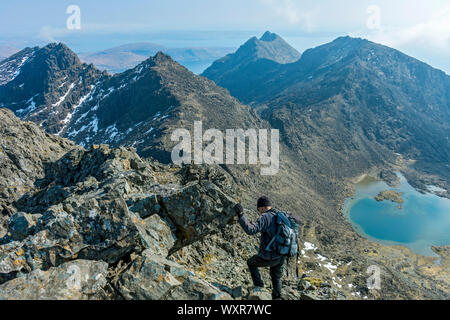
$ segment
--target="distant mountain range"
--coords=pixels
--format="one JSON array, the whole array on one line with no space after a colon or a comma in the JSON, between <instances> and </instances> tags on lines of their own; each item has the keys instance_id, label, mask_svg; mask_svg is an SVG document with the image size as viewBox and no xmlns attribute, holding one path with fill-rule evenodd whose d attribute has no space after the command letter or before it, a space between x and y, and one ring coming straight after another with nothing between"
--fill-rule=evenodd
<instances>
[{"instance_id":1,"label":"distant mountain range","mask_svg":"<svg viewBox=\"0 0 450 320\"><path fill-rule=\"evenodd\" d=\"M450 96L450 77L443 72L391 48L362 39L342 37L332 42L304 52L299 60L292 63L282 64L254 54L248 59L247 47L252 47L252 39L231 56L218 60L202 74L227 89L241 101L262 110L262 117L282 131L286 144L301 151L305 155L312 152L310 162L329 169L345 167L357 158L347 156L356 152L369 151L376 142L409 159L417 160L416 166L450 180ZM221 62L225 59L229 61L226 65ZM332 159L332 163L324 164Z\"/></svg>"},{"instance_id":2,"label":"distant mountain range","mask_svg":"<svg viewBox=\"0 0 450 320\"><path fill-rule=\"evenodd\" d=\"M363 273L363 263L384 264L389 271L398 267L396 258L405 254L376 245L377 254L367 258L367 252L375 247L356 235L340 212L343 200L350 195L354 179L369 173L392 184L396 181L395 171L402 171L410 183L420 190L425 190L428 183L450 191L450 136L450 76L398 51L363 39L343 37L300 54L276 34L267 32L259 39L253 37L236 51L216 61L199 77L165 53L159 52L126 71L112 75L100 70L93 65L84 63L65 44L50 44L42 48L26 48L0 63L0 107L11 109L20 119L32 121L50 133L67 138L82 146L105 143L115 147L134 147L141 156L170 164L170 153L174 145L170 138L174 129L186 128L192 131L193 121L202 120L204 129L225 129L275 128L280 130L281 140L280 171L276 176L262 177L258 166L219 165L239 189L242 202L251 203L258 194L268 194L278 204L296 213L304 222L304 234L319 242L324 251L344 259L364 260L352 272ZM440 297L443 293L415 270L411 274L399 276L390 272L392 279L382 293L390 297L407 296L413 291L413 296ZM137 45L135 54L142 55ZM420 281L427 289L417 285ZM195 172L190 179L196 180Z\"/></svg>"},{"instance_id":3,"label":"distant mountain range","mask_svg":"<svg viewBox=\"0 0 450 320\"><path fill-rule=\"evenodd\" d=\"M151 56L155 55L158 51L162 51L169 55L175 60L196 74L203 72L213 61L234 50L232 47L203 47L181 48L169 48L156 44L143 42L141 43L132 43L104 50L97 52L80 54L80 58L83 62L92 63L101 70L105 70L111 73L119 73L133 68Z\"/></svg>"},{"instance_id":4,"label":"distant mountain range","mask_svg":"<svg viewBox=\"0 0 450 320\"><path fill-rule=\"evenodd\" d=\"M416 166L427 172L450 179L449 121L450 81L448 75L398 51L366 40L344 37L300 54L276 34L267 32L259 39L253 37L237 50L213 63L203 74L227 89L242 102L252 105L271 126L281 130L283 143L309 165L318 166L313 172L325 171L339 177L352 175L356 167L385 162L389 154L397 153L417 161ZM82 145L105 142L114 145L134 145L141 154L149 155L157 149L168 150L162 141L170 123L179 126L186 119L207 119L218 128L235 127L257 116L252 110L244 116L239 112L245 108L219 87L192 73L161 52L131 69L113 76L103 73L93 66L84 63L64 44L51 44L43 48L27 48L0 63L0 106L9 108L23 119L34 121L51 133L67 137ZM146 54L144 47L139 45L133 48L135 54ZM153 46L145 49L151 51L160 48Z\"/></svg>"}]
</instances>

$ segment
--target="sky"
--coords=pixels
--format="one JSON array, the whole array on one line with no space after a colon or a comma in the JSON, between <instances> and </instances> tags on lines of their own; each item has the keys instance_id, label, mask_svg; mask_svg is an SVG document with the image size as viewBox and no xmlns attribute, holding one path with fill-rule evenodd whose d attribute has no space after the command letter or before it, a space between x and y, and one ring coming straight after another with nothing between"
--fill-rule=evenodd
<instances>
[{"instance_id":1,"label":"sky","mask_svg":"<svg viewBox=\"0 0 450 320\"><path fill-rule=\"evenodd\" d=\"M99 50L131 42L148 41L171 47L200 46L228 46L237 47L251 36L260 36L267 30L278 33L301 52L309 48L328 42L339 36L346 35L365 38L400 50L450 74L450 0L442 0L300 0L129 0L123 1L107 0L23 0L19 1L3 0L0 6L0 46L12 46L17 48L57 41L65 42L78 53ZM74 11L66 12L70 5L76 5L80 11L79 19L70 19L72 27L80 20L79 29L67 27L67 20L73 17Z\"/></svg>"}]
</instances>

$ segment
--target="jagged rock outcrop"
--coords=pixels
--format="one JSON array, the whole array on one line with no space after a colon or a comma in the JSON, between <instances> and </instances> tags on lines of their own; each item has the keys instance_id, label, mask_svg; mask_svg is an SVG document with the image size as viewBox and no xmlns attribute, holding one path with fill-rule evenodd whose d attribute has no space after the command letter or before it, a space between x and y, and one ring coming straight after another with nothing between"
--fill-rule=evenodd
<instances>
[{"instance_id":1,"label":"jagged rock outcrop","mask_svg":"<svg viewBox=\"0 0 450 320\"><path fill-rule=\"evenodd\" d=\"M43 131L36 125L30 122L23 122L16 118L10 110L6 109L0 109L0 220L0 235L1 237L6 227L4 217L13 214L16 210L11 204L20 198L27 191L34 189L34 182L39 179L43 178L45 174L45 166L50 163L55 161L70 150L76 148L75 144L67 140L60 139Z\"/></svg>"},{"instance_id":2,"label":"jagged rock outcrop","mask_svg":"<svg viewBox=\"0 0 450 320\"><path fill-rule=\"evenodd\" d=\"M47 169L46 176L38 183L39 191L31 191L16 202L17 209L38 216L32 230L11 232L1 240L4 244L1 248L2 256L3 274L46 268L77 258L102 260L110 263L116 263L125 256L135 251L137 247L151 247L154 253L165 255L174 248L184 246L213 232L222 225L226 224L234 217L233 208L235 201L224 193L219 187L209 180L192 181L183 184L169 175L164 179L171 179L173 183L157 184L158 175L164 174L142 160L132 150L120 149L110 149L106 146L97 146L87 151L78 149L67 154ZM18 219L14 215L10 220L10 225L15 226ZM15 254L24 251L20 258Z\"/></svg>"},{"instance_id":3,"label":"jagged rock outcrop","mask_svg":"<svg viewBox=\"0 0 450 320\"><path fill-rule=\"evenodd\" d=\"M172 300L190 300L194 299L201 300L210 300L231 299L230 295L222 291L205 281L196 277L193 273L185 269L177 263L154 254L151 250L145 250L142 255L132 262L129 268L120 277L116 285L119 289L120 294L127 299L144 299L159 300L163 299Z\"/></svg>"},{"instance_id":4,"label":"jagged rock outcrop","mask_svg":"<svg viewBox=\"0 0 450 320\"><path fill-rule=\"evenodd\" d=\"M62 139L56 137L48 142L70 145L74 148L59 159L40 168L44 174L36 177L29 190L11 204L17 212L7 222L8 232L0 241L0 286L4 299L39 299L39 288L45 288L41 298L50 299L59 294L62 299L73 299L95 298L106 286L106 268L110 266L112 273L118 268L116 286L112 291L124 298L144 299L173 298L210 299L229 298L227 294L167 258L170 253L216 232L231 222L234 217L233 187L224 174L213 168L172 168L145 161L138 157L133 149L110 149L107 145L95 146L88 150L76 147ZM77 267L83 279L88 279L88 283L82 283L77 290L69 290L65 287L71 262ZM145 272L141 274L143 268L155 268L153 277ZM8 111L3 115L24 126ZM124 261L130 261L130 265L123 269ZM25 130L17 135L29 133ZM99 273L103 280L98 282ZM110 297L116 297L110 291Z\"/></svg>"}]
</instances>

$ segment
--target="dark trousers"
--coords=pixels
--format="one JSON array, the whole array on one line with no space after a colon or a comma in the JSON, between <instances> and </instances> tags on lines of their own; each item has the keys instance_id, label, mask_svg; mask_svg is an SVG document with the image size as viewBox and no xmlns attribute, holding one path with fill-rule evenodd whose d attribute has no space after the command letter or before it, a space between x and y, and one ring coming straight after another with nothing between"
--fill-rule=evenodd
<instances>
[{"instance_id":1,"label":"dark trousers","mask_svg":"<svg viewBox=\"0 0 450 320\"><path fill-rule=\"evenodd\" d=\"M248 260L247 263L250 271L254 286L264 287L264 283L261 277L258 267L270 267L270 273L273 287L272 292L272 298L276 299L281 297L281 292L282 284L281 280L282 278L283 268L286 258L282 257L272 260L266 260L257 255L255 255Z\"/></svg>"}]
</instances>

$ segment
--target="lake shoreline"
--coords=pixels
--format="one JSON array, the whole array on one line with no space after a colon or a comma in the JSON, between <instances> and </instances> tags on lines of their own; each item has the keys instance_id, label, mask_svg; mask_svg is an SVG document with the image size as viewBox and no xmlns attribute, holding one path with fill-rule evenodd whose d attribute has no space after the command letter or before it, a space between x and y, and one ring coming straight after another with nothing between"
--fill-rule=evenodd
<instances>
[{"instance_id":1,"label":"lake shoreline","mask_svg":"<svg viewBox=\"0 0 450 320\"><path fill-rule=\"evenodd\" d=\"M389 222L390 217L387 213L392 214L392 221L407 221L404 215L409 213L401 213L398 203L405 204L408 212L410 212L409 203L411 201L419 203L423 199L417 195L421 193L410 185L404 176L400 172L396 172L401 182L397 190L385 190L391 187L385 182L372 177L367 174L361 176L353 180L358 182L354 184L353 195L346 197L342 206L342 211L346 220L350 223L355 231L361 236L369 240L383 245L394 246L400 246L409 248L413 253L431 257L442 258L432 248L450 244L447 238L441 239L433 239L428 236L423 239L410 237L405 230L396 230L388 224L386 228L404 234L398 242L395 236L390 237L386 232L374 232L373 228L368 228L364 223L358 224L366 218L360 213L360 221L356 221L352 215L352 209L356 205L362 206L365 205L377 216L377 203L379 203L381 210L383 226ZM435 200L432 196L442 199L446 199L430 193L424 195L424 201L431 201ZM378 199L382 202L377 202L376 197L380 195L383 191L394 191L382 194ZM403 191L401 196L405 195L405 200L401 199L399 191ZM414 223L409 221L407 225L409 224L417 228ZM393 200L397 200L393 202L381 200ZM376 218L372 217L373 221L377 222ZM392 206L396 207L396 212ZM382 236L377 237L380 233Z\"/></svg>"}]
</instances>

